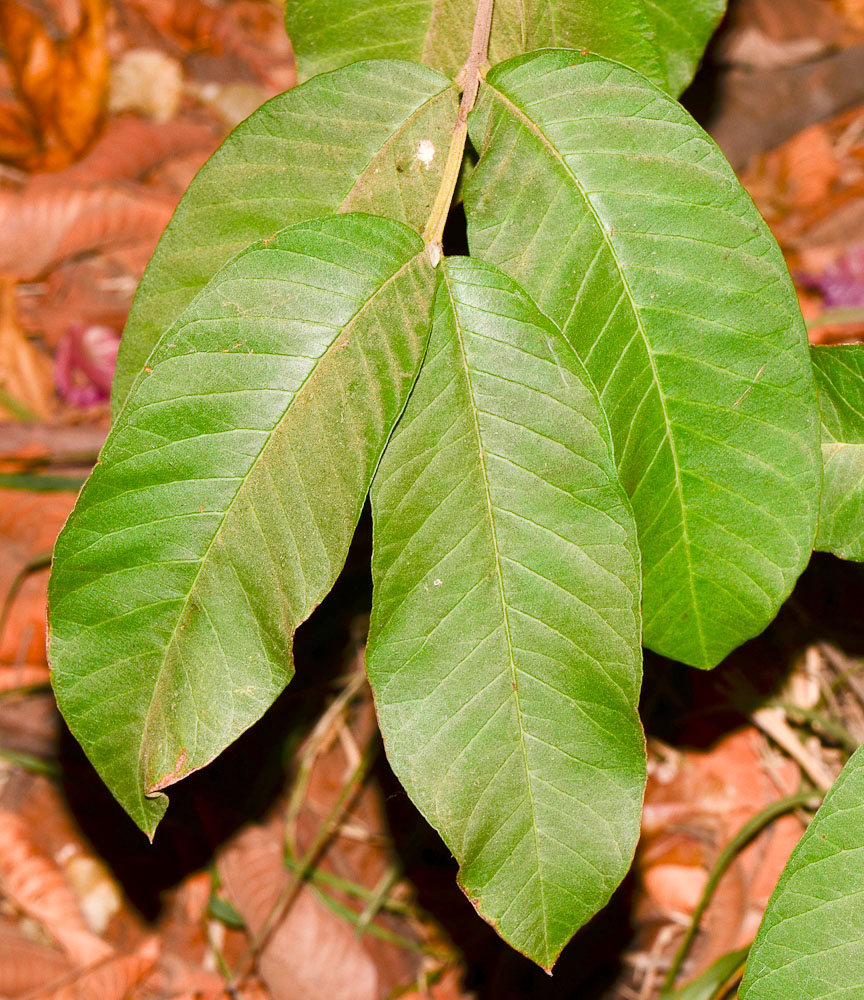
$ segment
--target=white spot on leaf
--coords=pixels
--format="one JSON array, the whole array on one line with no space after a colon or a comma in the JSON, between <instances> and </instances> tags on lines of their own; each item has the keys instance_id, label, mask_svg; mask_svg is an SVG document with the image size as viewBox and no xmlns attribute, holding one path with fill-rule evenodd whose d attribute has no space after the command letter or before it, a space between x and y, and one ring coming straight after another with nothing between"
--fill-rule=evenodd
<instances>
[{"instance_id":1,"label":"white spot on leaf","mask_svg":"<svg viewBox=\"0 0 864 1000\"><path fill-rule=\"evenodd\" d=\"M430 140L425 139L420 141L417 149L416 158L424 167L428 169L434 160L436 152L434 145Z\"/></svg>"}]
</instances>

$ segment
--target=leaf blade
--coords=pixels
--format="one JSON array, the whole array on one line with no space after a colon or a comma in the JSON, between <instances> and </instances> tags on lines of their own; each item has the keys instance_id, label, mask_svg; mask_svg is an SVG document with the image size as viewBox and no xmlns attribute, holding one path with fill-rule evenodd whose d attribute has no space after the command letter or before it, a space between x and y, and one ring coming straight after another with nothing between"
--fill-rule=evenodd
<instances>
[{"instance_id":1,"label":"leaf blade","mask_svg":"<svg viewBox=\"0 0 864 1000\"><path fill-rule=\"evenodd\" d=\"M722 955L717 959L698 977L683 987L662 995L658 1000L721 1000L728 993L731 980L740 978L743 966L749 953L750 945Z\"/></svg>"},{"instance_id":2,"label":"leaf blade","mask_svg":"<svg viewBox=\"0 0 864 1000\"><path fill-rule=\"evenodd\" d=\"M242 248L291 224L340 211L364 211L390 217L421 231L437 191L458 103L456 85L431 69L408 63L380 62L354 65L273 98L235 128L193 180L159 242L136 293L120 347L112 395L112 410L115 418L155 343L217 270Z\"/></svg>"},{"instance_id":3,"label":"leaf blade","mask_svg":"<svg viewBox=\"0 0 864 1000\"><path fill-rule=\"evenodd\" d=\"M842 558L859 561L864 560L864 349L859 345L841 345L832 347L812 347L811 354L822 419L822 452L824 477L816 549L836 554Z\"/></svg>"},{"instance_id":4,"label":"leaf blade","mask_svg":"<svg viewBox=\"0 0 864 1000\"><path fill-rule=\"evenodd\" d=\"M160 790L208 762L262 714L290 679L292 633L330 589L343 562L377 461L410 389L425 344L434 280L420 237L398 223L363 215L343 215L297 225L249 248L225 266L161 340L121 415L57 545L50 592L53 680L60 709L104 780L143 830L152 833L166 805Z\"/></svg>"},{"instance_id":5,"label":"leaf blade","mask_svg":"<svg viewBox=\"0 0 864 1000\"><path fill-rule=\"evenodd\" d=\"M594 6L571 0L496 0L490 38L490 60L493 64L542 47L585 48L635 67L670 93L678 95L690 81L706 45L725 11L726 0L621 0ZM303 80L348 64L357 59L394 58L418 60L455 77L467 57L476 5L455 0L418 0L398 4L398 13L389 5L370 0L289 0L286 4L286 28L292 40Z\"/></svg>"},{"instance_id":6,"label":"leaf blade","mask_svg":"<svg viewBox=\"0 0 864 1000\"><path fill-rule=\"evenodd\" d=\"M460 883L480 913L514 946L548 969L575 930L603 905L627 870L637 838L644 776L644 741L636 710L640 680L638 559L631 516L611 463L608 432L592 388L572 351L520 289L497 270L468 258L445 261L428 353L403 418L389 443L373 485L373 610L367 666L390 762L415 803L440 832L460 862Z\"/></svg>"},{"instance_id":7,"label":"leaf blade","mask_svg":"<svg viewBox=\"0 0 864 1000\"><path fill-rule=\"evenodd\" d=\"M645 643L654 650L696 666L709 667L768 624L808 560L815 532L819 492L818 418L803 324L780 251L720 152L678 105L626 67L577 52L548 50L506 62L489 73L469 128L481 158L464 195L472 253L497 264L522 284L571 341L594 380L610 420L619 473L635 510L642 551Z\"/></svg>"},{"instance_id":8,"label":"leaf blade","mask_svg":"<svg viewBox=\"0 0 864 1000\"><path fill-rule=\"evenodd\" d=\"M864 750L860 747L847 763L792 854L771 897L751 951L740 992L742 1000L832 1000L860 995L864 985L864 913L860 904L864 853Z\"/></svg>"}]
</instances>

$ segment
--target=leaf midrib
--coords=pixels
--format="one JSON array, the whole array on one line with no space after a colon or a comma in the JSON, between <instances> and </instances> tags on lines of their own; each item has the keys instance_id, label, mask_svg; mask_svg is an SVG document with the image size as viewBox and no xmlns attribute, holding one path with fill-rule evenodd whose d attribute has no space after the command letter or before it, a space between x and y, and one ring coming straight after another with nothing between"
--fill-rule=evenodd
<instances>
[{"instance_id":1,"label":"leaf midrib","mask_svg":"<svg viewBox=\"0 0 864 1000\"><path fill-rule=\"evenodd\" d=\"M192 595L196 590L200 576L214 546L221 535L222 530L235 503L257 467L273 439L308 384L314 379L330 355L338 350L364 312L386 288L421 258L426 249L413 256L375 289L374 293L364 301L312 367L310 371L295 391L256 455L228 503L200 560L199 564L177 616L175 625L165 647L165 654L153 685L153 692L146 712L138 754L139 790L147 788L143 797L139 796L142 807L146 812L144 800L153 788L147 786L144 773L144 752L156 705L156 695L172 649L179 640L180 627L188 608ZM168 785L160 787L160 792Z\"/></svg>"},{"instance_id":2,"label":"leaf midrib","mask_svg":"<svg viewBox=\"0 0 864 1000\"><path fill-rule=\"evenodd\" d=\"M450 282L450 278L445 266L443 275L450 301L461 360L463 365L474 430L477 442L478 454L495 561L495 569L507 645L512 689L517 714L520 754L524 767L531 814L531 826L536 858L541 902L544 945L544 957L549 960L549 944L547 914L541 863L541 857L537 832L538 823L532 788L532 781L525 742L525 729L518 684L508 608L504 587L501 559L485 456L485 451L471 376L457 304Z\"/></svg>"},{"instance_id":3,"label":"leaf midrib","mask_svg":"<svg viewBox=\"0 0 864 1000\"><path fill-rule=\"evenodd\" d=\"M681 513L682 532L687 559L688 580L695 625L704 662L710 662L708 654L700 606L696 600L695 581L680 470L675 440L666 404L666 400L650 343L637 305L615 246L594 205L581 182L537 123L533 122L523 110L501 90L487 80L484 85L525 127L541 141L572 180L579 194L589 211L602 240L610 253L646 351L661 407L675 471L675 487Z\"/></svg>"}]
</instances>

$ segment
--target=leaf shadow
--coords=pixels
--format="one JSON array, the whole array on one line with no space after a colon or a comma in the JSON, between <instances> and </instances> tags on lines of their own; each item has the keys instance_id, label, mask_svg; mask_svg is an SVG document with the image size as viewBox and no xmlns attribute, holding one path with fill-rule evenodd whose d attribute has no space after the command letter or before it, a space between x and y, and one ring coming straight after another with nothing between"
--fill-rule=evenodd
<instances>
[{"instance_id":1,"label":"leaf shadow","mask_svg":"<svg viewBox=\"0 0 864 1000\"><path fill-rule=\"evenodd\" d=\"M751 714L780 696L781 690L807 649L815 643L829 642L850 657L864 656L864 634L861 629L860 609L864 600L864 567L817 552L773 622L765 631L736 650L711 671L697 670L646 651L643 687L640 709L647 737L655 737L681 749L707 749L722 737L747 723Z\"/></svg>"}]
</instances>

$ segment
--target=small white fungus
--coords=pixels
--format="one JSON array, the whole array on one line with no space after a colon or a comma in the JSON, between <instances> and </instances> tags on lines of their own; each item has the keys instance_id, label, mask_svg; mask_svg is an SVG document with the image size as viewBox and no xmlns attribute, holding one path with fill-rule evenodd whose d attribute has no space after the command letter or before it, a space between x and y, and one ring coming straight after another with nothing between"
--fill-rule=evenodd
<instances>
[{"instance_id":1,"label":"small white fungus","mask_svg":"<svg viewBox=\"0 0 864 1000\"><path fill-rule=\"evenodd\" d=\"M431 165L435 157L436 150L432 142L428 138L420 141L417 150L416 158L427 168Z\"/></svg>"}]
</instances>

